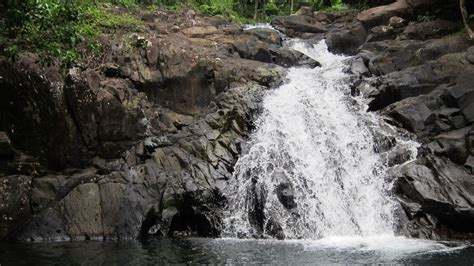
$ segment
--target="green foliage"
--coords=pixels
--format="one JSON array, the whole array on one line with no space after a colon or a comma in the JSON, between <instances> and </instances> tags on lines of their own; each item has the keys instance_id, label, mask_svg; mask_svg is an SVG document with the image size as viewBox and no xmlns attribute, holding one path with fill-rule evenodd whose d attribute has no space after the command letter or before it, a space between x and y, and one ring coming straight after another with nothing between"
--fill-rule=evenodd
<instances>
[{"instance_id":1,"label":"green foliage","mask_svg":"<svg viewBox=\"0 0 474 266\"><path fill-rule=\"evenodd\" d=\"M418 15L417 20L419 22L424 22L431 21L437 18L436 17L436 16L428 14L427 12L426 14L422 15Z\"/></svg>"},{"instance_id":2,"label":"green foliage","mask_svg":"<svg viewBox=\"0 0 474 266\"><path fill-rule=\"evenodd\" d=\"M8 6L5 24L9 30L2 36L1 41L5 44L4 54L13 60L17 59L20 53L25 50L37 53L40 57L40 64L52 64L58 58L65 68L71 67L81 59L81 54L77 48L80 43L87 43L87 48L94 52L101 50L97 41L98 35L103 31L120 28L128 29L134 31L143 31L143 22L129 15L117 15L104 10L93 0L72 1L62 0L28 0L24 1L11 1ZM120 4L127 6L134 4L134 0L119 0Z\"/></svg>"},{"instance_id":3,"label":"green foliage","mask_svg":"<svg viewBox=\"0 0 474 266\"><path fill-rule=\"evenodd\" d=\"M136 8L138 6L135 0L113 0L111 1L113 4L120 5L130 8Z\"/></svg>"},{"instance_id":4,"label":"green foliage","mask_svg":"<svg viewBox=\"0 0 474 266\"><path fill-rule=\"evenodd\" d=\"M324 8L325 11L331 12L335 12L345 10L348 8L346 4L341 0L334 0L332 1L331 2L331 6Z\"/></svg>"}]
</instances>

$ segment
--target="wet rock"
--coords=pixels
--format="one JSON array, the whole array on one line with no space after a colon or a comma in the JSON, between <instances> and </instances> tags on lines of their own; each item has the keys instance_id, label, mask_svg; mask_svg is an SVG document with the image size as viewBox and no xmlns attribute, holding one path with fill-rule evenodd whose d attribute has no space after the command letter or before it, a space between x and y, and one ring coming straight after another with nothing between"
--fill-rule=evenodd
<instances>
[{"instance_id":1,"label":"wet rock","mask_svg":"<svg viewBox=\"0 0 474 266\"><path fill-rule=\"evenodd\" d=\"M470 126L465 128L461 129L444 133L439 135L434 138L438 145L439 145L439 149L436 150L435 153L445 156L455 163L462 165L466 162L466 160L469 155L467 142L467 138L468 134L472 129Z\"/></svg>"},{"instance_id":2,"label":"wet rock","mask_svg":"<svg viewBox=\"0 0 474 266\"><path fill-rule=\"evenodd\" d=\"M426 40L432 38L441 36L456 32L460 29L460 25L456 23L450 21L442 20L435 20L433 21L421 22L408 25L403 32L403 35L407 38L419 40Z\"/></svg>"},{"instance_id":3,"label":"wet rock","mask_svg":"<svg viewBox=\"0 0 474 266\"><path fill-rule=\"evenodd\" d=\"M0 178L0 239L4 239L6 237L22 223L26 221L31 215L29 204L28 196L31 191L31 183L32 177L24 176L5 176Z\"/></svg>"},{"instance_id":4,"label":"wet rock","mask_svg":"<svg viewBox=\"0 0 474 266\"><path fill-rule=\"evenodd\" d=\"M306 65L313 67L319 66L318 62L301 53L297 51L284 48L274 45L270 45L260 41L255 37L251 36L250 38L242 38L233 44L234 49L237 51L241 58L254 60L263 62L268 63L274 63L278 65L286 67Z\"/></svg>"},{"instance_id":5,"label":"wet rock","mask_svg":"<svg viewBox=\"0 0 474 266\"><path fill-rule=\"evenodd\" d=\"M276 190L277 196L281 204L286 208L290 210L297 207L297 203L295 202L293 186L288 182L282 182L277 186Z\"/></svg>"},{"instance_id":6,"label":"wet rock","mask_svg":"<svg viewBox=\"0 0 474 266\"><path fill-rule=\"evenodd\" d=\"M326 37L326 43L328 47L328 50L334 53L340 53L352 55L356 53L359 46L365 42L366 37L366 33L365 29L361 23L356 22L349 25L342 29L335 30L329 31Z\"/></svg>"},{"instance_id":7,"label":"wet rock","mask_svg":"<svg viewBox=\"0 0 474 266\"><path fill-rule=\"evenodd\" d=\"M265 226L265 233L279 240L284 240L285 238L284 230L283 229L281 225L272 217L268 219Z\"/></svg>"},{"instance_id":8,"label":"wet rock","mask_svg":"<svg viewBox=\"0 0 474 266\"><path fill-rule=\"evenodd\" d=\"M395 16L406 17L408 16L411 8L409 4L404 0L399 0L391 4L382 6L375 7L361 12L357 15L357 19L363 23L367 27L372 27L378 25L386 25L390 18Z\"/></svg>"},{"instance_id":9,"label":"wet rock","mask_svg":"<svg viewBox=\"0 0 474 266\"><path fill-rule=\"evenodd\" d=\"M452 86L446 87L441 97L443 101L447 107L452 107L461 109L462 113L466 120L470 123L474 123L474 89L472 85L474 81L474 77L470 71L461 75L456 81L456 85Z\"/></svg>"},{"instance_id":10,"label":"wet rock","mask_svg":"<svg viewBox=\"0 0 474 266\"><path fill-rule=\"evenodd\" d=\"M416 98L408 98L404 100L396 103L395 103L387 108L388 114L401 124L404 128L414 133L419 133L424 130L426 126L434 121L435 117L433 113L424 103L418 102Z\"/></svg>"},{"instance_id":11,"label":"wet rock","mask_svg":"<svg viewBox=\"0 0 474 266\"><path fill-rule=\"evenodd\" d=\"M386 157L387 162L387 166L390 167L397 165L400 165L410 160L411 158L411 153L409 150L405 149L397 149L394 151L392 151L387 154L387 159Z\"/></svg>"},{"instance_id":12,"label":"wet rock","mask_svg":"<svg viewBox=\"0 0 474 266\"><path fill-rule=\"evenodd\" d=\"M397 142L395 138L387 136L378 132L374 132L373 136L374 140L374 151L378 153L382 153L390 150L396 146Z\"/></svg>"},{"instance_id":13,"label":"wet rock","mask_svg":"<svg viewBox=\"0 0 474 266\"><path fill-rule=\"evenodd\" d=\"M267 196L267 192L262 185L257 183L257 180L252 180L252 184L249 189L251 189L253 193L247 193L248 199L246 199L249 205L248 211L249 223L257 230L257 234L261 235L263 232L265 224L265 211L264 209Z\"/></svg>"},{"instance_id":14,"label":"wet rock","mask_svg":"<svg viewBox=\"0 0 474 266\"><path fill-rule=\"evenodd\" d=\"M432 157L422 159L403 165L400 172L397 176L396 188L397 194L407 198L401 201L402 205L411 218L411 222L415 224L422 225L423 229L412 230L409 234L417 237L442 239L453 237L456 235L461 238L463 233L472 233L474 229L470 225L474 220L474 208L472 204L474 197L474 179L463 168L443 159ZM423 222L421 217L428 217L430 216L434 218L428 224ZM407 206L406 201L410 202L411 206L420 206L415 208ZM429 231L428 235L421 233L425 230ZM446 226L452 230L445 230Z\"/></svg>"},{"instance_id":15,"label":"wet rock","mask_svg":"<svg viewBox=\"0 0 474 266\"><path fill-rule=\"evenodd\" d=\"M11 142L9 138L5 132L0 132L0 158L10 158L14 156L14 150L11 144Z\"/></svg>"},{"instance_id":16,"label":"wet rock","mask_svg":"<svg viewBox=\"0 0 474 266\"><path fill-rule=\"evenodd\" d=\"M245 32L255 36L260 40L264 42L277 45L281 45L282 44L282 40L278 32L272 29L262 28L253 28L255 29L250 29L245 31Z\"/></svg>"},{"instance_id":17,"label":"wet rock","mask_svg":"<svg viewBox=\"0 0 474 266\"><path fill-rule=\"evenodd\" d=\"M416 57L416 52L423 47L424 43L425 42L413 40L396 41L386 40L388 41L376 42L371 42L361 45L359 54L364 57L368 64L370 70L372 74L378 76L401 70L418 65L419 64Z\"/></svg>"},{"instance_id":18,"label":"wet rock","mask_svg":"<svg viewBox=\"0 0 474 266\"><path fill-rule=\"evenodd\" d=\"M429 64L424 64L424 65L408 68L404 70L390 73L379 78L379 84L377 84L377 90L366 96L374 99L369 104L369 110L377 110L382 109L391 104L404 99L428 93L432 91L444 81L444 77L434 72L433 66Z\"/></svg>"},{"instance_id":19,"label":"wet rock","mask_svg":"<svg viewBox=\"0 0 474 266\"><path fill-rule=\"evenodd\" d=\"M100 194L98 185L93 183L79 185L74 189L63 199L58 204L58 209L63 215L63 220L66 225L65 228L68 234L74 238L79 238L83 236L86 236L90 238L96 238L103 235L102 214Z\"/></svg>"},{"instance_id":20,"label":"wet rock","mask_svg":"<svg viewBox=\"0 0 474 266\"><path fill-rule=\"evenodd\" d=\"M359 56L354 56L356 57L352 57L348 62L348 66L346 70L349 73L358 76L365 76L367 77L371 75L371 74L365 63L364 59L363 58Z\"/></svg>"}]
</instances>

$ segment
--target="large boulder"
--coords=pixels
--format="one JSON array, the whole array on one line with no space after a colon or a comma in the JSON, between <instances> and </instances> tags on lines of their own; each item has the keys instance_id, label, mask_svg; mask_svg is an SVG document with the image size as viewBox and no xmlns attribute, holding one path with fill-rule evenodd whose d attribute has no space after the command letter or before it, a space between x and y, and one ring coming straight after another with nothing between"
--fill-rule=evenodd
<instances>
[{"instance_id":1,"label":"large boulder","mask_svg":"<svg viewBox=\"0 0 474 266\"><path fill-rule=\"evenodd\" d=\"M384 41L367 43L360 46L360 54L368 63L370 71L376 76L383 75L402 70L420 64L417 60L416 53L419 49L423 47L425 43L417 40L404 40L400 41L396 40L388 40Z\"/></svg>"},{"instance_id":2,"label":"large boulder","mask_svg":"<svg viewBox=\"0 0 474 266\"><path fill-rule=\"evenodd\" d=\"M425 129L428 124L433 123L435 118L434 114L424 103L420 102L415 98L407 98L388 107L386 111L388 112L389 116L393 117L396 121L400 122L403 127L411 132L420 134Z\"/></svg>"},{"instance_id":3,"label":"large boulder","mask_svg":"<svg viewBox=\"0 0 474 266\"><path fill-rule=\"evenodd\" d=\"M472 225L474 221L474 178L461 167L456 165L445 159L433 157L428 157L411 162L402 166L400 170L396 175L395 191L404 210L408 217L409 222L403 225L405 234L415 237L438 239L469 238L474 232Z\"/></svg>"},{"instance_id":4,"label":"large boulder","mask_svg":"<svg viewBox=\"0 0 474 266\"><path fill-rule=\"evenodd\" d=\"M434 72L432 65L428 64L408 68L401 71L393 72L378 78L374 81L376 89L365 95L373 99L369 104L369 110L380 110L391 104L404 99L417 96L423 94L429 93L444 81L445 77Z\"/></svg>"},{"instance_id":5,"label":"large boulder","mask_svg":"<svg viewBox=\"0 0 474 266\"><path fill-rule=\"evenodd\" d=\"M359 46L365 42L366 37L366 33L365 29L361 23L357 22L350 24L341 29L332 30L328 32L326 37L326 41L329 51L333 52L333 53L353 55L358 51Z\"/></svg>"},{"instance_id":6,"label":"large boulder","mask_svg":"<svg viewBox=\"0 0 474 266\"><path fill-rule=\"evenodd\" d=\"M406 0L398 0L393 3L388 5L380 6L365 10L361 12L357 15L357 19L363 23L367 27L371 27L379 25L387 25L391 17L395 16L404 17L408 17L410 12L411 7Z\"/></svg>"},{"instance_id":7,"label":"large boulder","mask_svg":"<svg viewBox=\"0 0 474 266\"><path fill-rule=\"evenodd\" d=\"M281 45L282 44L282 40L279 33L276 31L272 29L266 28L255 28L247 30L245 32L255 36L260 40L264 42L277 45Z\"/></svg>"},{"instance_id":8,"label":"large boulder","mask_svg":"<svg viewBox=\"0 0 474 266\"><path fill-rule=\"evenodd\" d=\"M446 87L441 97L447 107L458 108L460 109L466 120L470 123L474 123L474 89L472 85L474 80L473 72L466 72L459 77L456 81L456 85Z\"/></svg>"},{"instance_id":9,"label":"large boulder","mask_svg":"<svg viewBox=\"0 0 474 266\"><path fill-rule=\"evenodd\" d=\"M421 63L437 59L444 55L451 53L458 53L463 52L467 50L470 44L466 36L458 34L453 36L436 39L431 40L426 43L421 48L416 51L415 55L417 61Z\"/></svg>"},{"instance_id":10,"label":"large boulder","mask_svg":"<svg viewBox=\"0 0 474 266\"><path fill-rule=\"evenodd\" d=\"M389 115L403 127L417 134L418 138L431 141L432 138L439 134L464 128L472 123L471 115L472 99L470 99L472 90L470 84L472 77L472 72L461 72L458 78L447 84L442 84L437 87L427 94L422 94L416 97L408 98L392 104L385 108L383 112ZM374 104L380 104L385 100L395 100L401 95L392 94L388 91L375 91L371 93L375 96ZM439 145L431 147L436 150L440 150ZM456 162L463 163L462 160L455 160ZM445 82L445 79L440 79L439 82ZM463 155L463 160L467 157ZM445 154L443 151L439 153ZM422 93L422 91L417 92Z\"/></svg>"},{"instance_id":11,"label":"large boulder","mask_svg":"<svg viewBox=\"0 0 474 266\"><path fill-rule=\"evenodd\" d=\"M413 23L407 26L403 32L403 36L406 38L420 40L425 40L446 35L457 31L462 27L459 24L451 21L443 20L435 20L431 21Z\"/></svg>"},{"instance_id":12,"label":"large boulder","mask_svg":"<svg viewBox=\"0 0 474 266\"><path fill-rule=\"evenodd\" d=\"M307 65L313 67L319 66L319 63L298 51L278 46L265 43L260 41L255 36L250 36L247 38L241 38L234 43L233 44L234 49L237 51L241 58L254 60L263 62L268 63L273 63L282 66L286 67Z\"/></svg>"},{"instance_id":13,"label":"large boulder","mask_svg":"<svg viewBox=\"0 0 474 266\"><path fill-rule=\"evenodd\" d=\"M275 17L272 21L272 25L291 36L296 36L302 33L323 33L327 31L327 28L322 24L312 17L300 15L295 15L291 16L279 16Z\"/></svg>"},{"instance_id":14,"label":"large boulder","mask_svg":"<svg viewBox=\"0 0 474 266\"><path fill-rule=\"evenodd\" d=\"M444 133L439 135L434 138L435 143L433 143L429 146L434 147L434 152L439 155L445 156L455 163L463 166L467 159L470 154L468 148L468 134L472 131L472 127L467 127L461 129Z\"/></svg>"}]
</instances>

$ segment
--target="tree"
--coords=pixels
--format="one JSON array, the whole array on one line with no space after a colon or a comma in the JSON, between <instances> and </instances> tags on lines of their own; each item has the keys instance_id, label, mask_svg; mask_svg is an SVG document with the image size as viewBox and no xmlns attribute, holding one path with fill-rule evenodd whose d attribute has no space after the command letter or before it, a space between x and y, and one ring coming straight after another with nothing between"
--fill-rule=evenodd
<instances>
[{"instance_id":1,"label":"tree","mask_svg":"<svg viewBox=\"0 0 474 266\"><path fill-rule=\"evenodd\" d=\"M469 23L469 15L467 11L465 0L460 0L460 7L463 20L468 36L470 40L474 40L474 32Z\"/></svg>"}]
</instances>

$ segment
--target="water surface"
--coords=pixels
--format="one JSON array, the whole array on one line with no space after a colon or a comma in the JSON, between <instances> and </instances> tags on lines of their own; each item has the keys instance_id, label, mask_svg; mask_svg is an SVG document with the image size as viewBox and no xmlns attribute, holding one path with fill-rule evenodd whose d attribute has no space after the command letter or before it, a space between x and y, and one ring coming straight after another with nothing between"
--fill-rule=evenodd
<instances>
[{"instance_id":1,"label":"water surface","mask_svg":"<svg viewBox=\"0 0 474 266\"><path fill-rule=\"evenodd\" d=\"M365 264L370 263L449 265L474 265L474 248L466 243L441 243L430 241L388 237L361 238L357 237L327 238L315 241L297 240L282 241L272 240L205 239L201 238L173 239L158 240L143 242L132 241L128 242L94 242L34 243L0 243L0 265L126 265L167 264L272 264L280 265L323 264Z\"/></svg>"}]
</instances>

